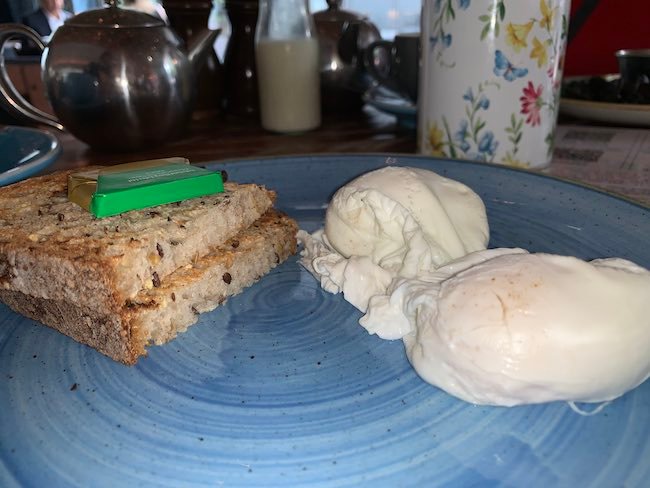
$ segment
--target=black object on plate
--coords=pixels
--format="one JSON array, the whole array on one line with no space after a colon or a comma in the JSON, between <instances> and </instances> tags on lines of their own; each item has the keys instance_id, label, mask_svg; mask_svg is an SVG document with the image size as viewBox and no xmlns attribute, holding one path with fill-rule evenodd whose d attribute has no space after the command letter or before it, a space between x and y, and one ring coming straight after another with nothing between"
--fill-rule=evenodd
<instances>
[{"instance_id":1,"label":"black object on plate","mask_svg":"<svg viewBox=\"0 0 650 488\"><path fill-rule=\"evenodd\" d=\"M650 104L650 80L647 76L637 77L631 86L629 83L622 84L619 77L615 76L608 76L606 77L596 76L586 78L568 81L563 84L562 91L562 98L614 103L641 104Z\"/></svg>"}]
</instances>

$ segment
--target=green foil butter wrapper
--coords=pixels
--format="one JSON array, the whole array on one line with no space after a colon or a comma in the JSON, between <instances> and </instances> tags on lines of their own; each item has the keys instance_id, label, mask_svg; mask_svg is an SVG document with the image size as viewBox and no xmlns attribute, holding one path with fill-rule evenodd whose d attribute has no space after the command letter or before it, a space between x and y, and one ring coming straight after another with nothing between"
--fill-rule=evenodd
<instances>
[{"instance_id":1,"label":"green foil butter wrapper","mask_svg":"<svg viewBox=\"0 0 650 488\"><path fill-rule=\"evenodd\" d=\"M186 158L167 158L105 167L72 173L68 178L68 199L84 208L99 218L115 215L126 212L200 197L225 191L221 173L208 170L190 165Z\"/></svg>"}]
</instances>

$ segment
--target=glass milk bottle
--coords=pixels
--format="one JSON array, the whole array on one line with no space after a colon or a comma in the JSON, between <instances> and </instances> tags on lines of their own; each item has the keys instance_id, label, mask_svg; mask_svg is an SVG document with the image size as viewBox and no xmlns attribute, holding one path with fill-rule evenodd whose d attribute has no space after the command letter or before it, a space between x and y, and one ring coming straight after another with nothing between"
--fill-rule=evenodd
<instances>
[{"instance_id":1,"label":"glass milk bottle","mask_svg":"<svg viewBox=\"0 0 650 488\"><path fill-rule=\"evenodd\" d=\"M286 133L307 131L318 127L321 122L319 64L319 49L312 18L309 12L308 0L261 0L256 35L256 61L262 126L267 130Z\"/></svg>"}]
</instances>

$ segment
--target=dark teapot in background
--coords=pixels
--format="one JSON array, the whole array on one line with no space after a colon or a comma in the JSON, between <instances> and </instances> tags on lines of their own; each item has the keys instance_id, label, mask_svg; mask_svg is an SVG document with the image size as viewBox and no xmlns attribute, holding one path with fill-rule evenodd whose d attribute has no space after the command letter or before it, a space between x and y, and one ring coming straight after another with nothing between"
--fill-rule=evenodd
<instances>
[{"instance_id":1,"label":"dark teapot in background","mask_svg":"<svg viewBox=\"0 0 650 488\"><path fill-rule=\"evenodd\" d=\"M360 109L363 103L362 98L363 93L372 85L372 80L368 75L364 65L364 52L367 46L376 41L381 40L381 34L375 25L369 21L367 17L340 8L341 0L327 0L329 9L314 13L313 17L319 37L320 49L321 83L321 92L324 110L331 112L344 112ZM387 63L388 59L376 59L377 64Z\"/></svg>"},{"instance_id":2,"label":"dark teapot in background","mask_svg":"<svg viewBox=\"0 0 650 488\"><path fill-rule=\"evenodd\" d=\"M9 39L24 35L42 48L41 73L56 118L30 105L15 89L5 70L4 56L0 53L0 101L10 113L29 123L43 124L61 130L67 130L76 137L96 149L111 151L136 150L168 141L181 133L190 120L195 92L195 75L203 64L219 32L206 29L192 38L187 49L178 35L160 19L141 12L118 8L113 0L109 0L106 8L87 11L73 17L56 31L46 47L34 30L18 24L0 24L0 50Z\"/></svg>"}]
</instances>

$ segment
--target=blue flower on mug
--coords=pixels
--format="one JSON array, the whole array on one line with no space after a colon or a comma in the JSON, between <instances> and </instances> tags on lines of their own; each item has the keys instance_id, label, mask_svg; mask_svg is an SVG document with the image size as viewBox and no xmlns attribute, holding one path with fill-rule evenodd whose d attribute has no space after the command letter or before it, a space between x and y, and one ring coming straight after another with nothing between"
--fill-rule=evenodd
<instances>
[{"instance_id":1,"label":"blue flower on mug","mask_svg":"<svg viewBox=\"0 0 650 488\"><path fill-rule=\"evenodd\" d=\"M441 37L442 40L441 44L443 48L446 48L450 46L452 42L452 38L451 34L443 34ZM429 40L430 42L430 47L433 48L435 47L439 40L439 36L430 36Z\"/></svg>"},{"instance_id":2,"label":"blue flower on mug","mask_svg":"<svg viewBox=\"0 0 650 488\"><path fill-rule=\"evenodd\" d=\"M528 74L528 68L517 68L507 59L501 50L496 50L495 55L495 64L493 72L497 76L503 76L504 79L511 82Z\"/></svg>"},{"instance_id":3,"label":"blue flower on mug","mask_svg":"<svg viewBox=\"0 0 650 488\"><path fill-rule=\"evenodd\" d=\"M482 113L490 109L490 100L485 91L488 87L500 89L499 83L494 81L480 83L475 87L468 87L462 96L465 102L465 112L466 116L459 121L458 129L453 133L450 129L450 124L444 115L441 124L444 129L439 135L445 135L446 140L441 140L439 146L444 154L454 158L458 157L487 162L493 162L499 144L495 137L494 133L486 128L487 123L482 117Z\"/></svg>"},{"instance_id":4,"label":"blue flower on mug","mask_svg":"<svg viewBox=\"0 0 650 488\"><path fill-rule=\"evenodd\" d=\"M476 105L475 110L481 109L485 110L489 110L490 103L489 99L482 93L480 97L477 102L476 100ZM470 86L464 94L462 98L472 104L475 102L475 97L471 87Z\"/></svg>"},{"instance_id":5,"label":"blue flower on mug","mask_svg":"<svg viewBox=\"0 0 650 488\"><path fill-rule=\"evenodd\" d=\"M460 126L458 130L454 135L454 139L458 144L459 149L464 152L468 152L470 148L470 144L467 139L470 137L468 126L468 122L465 118L460 121Z\"/></svg>"},{"instance_id":6,"label":"blue flower on mug","mask_svg":"<svg viewBox=\"0 0 650 488\"><path fill-rule=\"evenodd\" d=\"M494 140L494 135L492 131L486 131L481 137L478 143L478 150L482 155L493 157L495 153L498 146L498 141Z\"/></svg>"},{"instance_id":7,"label":"blue flower on mug","mask_svg":"<svg viewBox=\"0 0 650 488\"><path fill-rule=\"evenodd\" d=\"M453 27L453 23L457 18L457 11L466 10L470 7L471 0L434 0L433 5L432 25L429 30L429 47L431 52L435 52L435 60L442 66L452 68L455 66L455 61L448 58L445 52L452 45L453 41L452 35L450 31Z\"/></svg>"}]
</instances>

